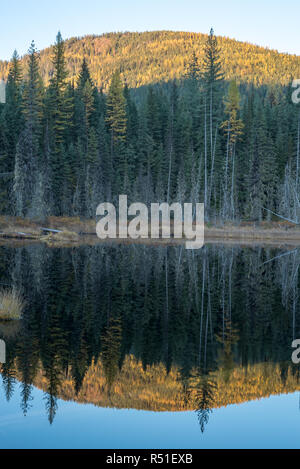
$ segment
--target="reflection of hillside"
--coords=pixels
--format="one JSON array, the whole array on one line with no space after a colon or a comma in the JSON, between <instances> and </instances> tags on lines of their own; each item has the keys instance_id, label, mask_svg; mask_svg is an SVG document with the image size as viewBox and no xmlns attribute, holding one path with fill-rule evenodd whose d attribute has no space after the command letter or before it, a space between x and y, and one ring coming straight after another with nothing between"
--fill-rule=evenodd
<instances>
[{"instance_id":1,"label":"reflection of hillside","mask_svg":"<svg viewBox=\"0 0 300 469\"><path fill-rule=\"evenodd\" d=\"M1 249L0 280L24 292L27 304L22 321L16 330L0 328L0 338L6 341L7 361L2 370L4 396L9 400L19 389L14 376L21 382L20 397L22 409L25 415L32 402L32 386L36 385L46 391L45 404L49 422L52 423L58 408L56 398L93 403L100 406L165 411L196 410L201 430L205 430L213 408L246 401L275 394L293 392L299 389L297 368L291 365L291 344L293 339L300 336L299 256L295 254L278 254L278 250L262 249L257 250L210 246L194 253L179 249L144 248L140 246L121 246L117 249L109 246L49 250L44 245L17 249Z\"/></svg>"},{"instance_id":2,"label":"reflection of hillside","mask_svg":"<svg viewBox=\"0 0 300 469\"><path fill-rule=\"evenodd\" d=\"M179 370L173 367L168 375L165 368L162 364L150 366L144 371L142 364L131 356L126 358L122 369L116 377L109 392L103 367L101 362L90 367L85 377L81 391L76 395L74 384L71 377L67 377L62 380L58 397L64 400L73 400L80 403L91 403L101 407L126 408L133 408L141 410L158 411L173 411L196 410L197 389L195 380L190 380L191 390L189 394L190 398L187 403L182 388ZM235 367L228 380L222 369L212 374L211 377L215 383L212 409L234 404L238 404L275 395L291 393L300 390L300 382L298 374L293 374L291 366L287 365L284 374L279 364L263 364L250 365L245 368ZM39 389L47 390L47 381L40 370L34 383Z\"/></svg>"}]
</instances>

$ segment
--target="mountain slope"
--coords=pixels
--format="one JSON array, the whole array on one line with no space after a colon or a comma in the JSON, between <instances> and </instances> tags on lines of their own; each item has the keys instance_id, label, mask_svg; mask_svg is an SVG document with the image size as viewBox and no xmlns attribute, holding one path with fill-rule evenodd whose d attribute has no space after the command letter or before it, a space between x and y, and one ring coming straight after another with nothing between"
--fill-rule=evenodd
<instances>
[{"instance_id":1,"label":"mountain slope","mask_svg":"<svg viewBox=\"0 0 300 469\"><path fill-rule=\"evenodd\" d=\"M202 60L207 35L201 34L181 32L159 31L155 32L135 33L111 33L100 36L87 36L83 38L73 38L66 41L66 56L71 80L76 79L84 56L90 68L92 76L97 86L102 87L106 90L113 72L116 68L120 68L129 86L135 87L182 77L193 52ZM293 78L300 78L300 56L284 54L248 43L244 43L224 37L218 37L226 80L234 77L243 82L252 82L256 85L268 83L277 83L286 84ZM47 83L52 71L51 61L52 49L51 47L41 51L40 66L42 75ZM8 62L0 62L0 76L6 78L9 66Z\"/></svg>"}]
</instances>

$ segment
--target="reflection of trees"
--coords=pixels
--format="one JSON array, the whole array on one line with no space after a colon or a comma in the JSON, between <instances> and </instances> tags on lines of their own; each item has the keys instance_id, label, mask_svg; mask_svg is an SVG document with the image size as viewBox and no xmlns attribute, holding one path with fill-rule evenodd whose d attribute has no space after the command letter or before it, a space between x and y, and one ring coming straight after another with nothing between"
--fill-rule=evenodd
<instances>
[{"instance_id":1,"label":"reflection of trees","mask_svg":"<svg viewBox=\"0 0 300 469\"><path fill-rule=\"evenodd\" d=\"M13 395L16 382L16 369L15 362L16 352L17 345L20 339L19 338L21 326L18 321L18 324L4 323L0 324L0 339L4 340L6 344L6 363L1 365L1 371L5 396L7 401L10 401Z\"/></svg>"},{"instance_id":2,"label":"reflection of trees","mask_svg":"<svg viewBox=\"0 0 300 469\"><path fill-rule=\"evenodd\" d=\"M6 399L9 403L13 395L16 382L16 372L14 367L12 363L6 362L6 364L2 365L2 371L1 369L4 390Z\"/></svg>"},{"instance_id":3,"label":"reflection of trees","mask_svg":"<svg viewBox=\"0 0 300 469\"><path fill-rule=\"evenodd\" d=\"M120 317L110 319L102 340L102 359L103 367L109 391L110 391L113 383L118 373L119 369L119 364L121 347L122 333L122 325Z\"/></svg>"},{"instance_id":4,"label":"reflection of trees","mask_svg":"<svg viewBox=\"0 0 300 469\"><path fill-rule=\"evenodd\" d=\"M219 352L218 362L220 367L223 371L224 375L224 381L228 382L231 374L234 369L235 365L234 358L234 352L233 347L238 341L238 331L233 327L231 319L228 317L224 317L224 321L223 325L222 330L217 336L217 340L221 345Z\"/></svg>"},{"instance_id":5,"label":"reflection of trees","mask_svg":"<svg viewBox=\"0 0 300 469\"><path fill-rule=\"evenodd\" d=\"M299 294L299 260L296 253L277 258L275 249L245 249L207 246L201 251L189 252L181 248L130 246L111 247L107 245L72 249L48 249L43 246L22 247L4 254L0 266L0 280L22 290L27 300L27 307L20 332L9 339L7 363L2 369L3 383L7 400L12 397L16 375L23 382L22 404L25 414L30 404L31 390L41 366L47 382L46 407L50 422L54 420L62 379L71 379L75 394L79 394L90 366L101 358L108 388L110 391L127 354L133 354L142 362L144 369L156 364L163 363L168 373L174 364L179 369L183 395L187 406L192 404L197 408L201 429L205 428L213 403L214 386L212 376L217 369L221 369L227 382L236 363L245 365L270 361L281 364L283 382L287 375L285 362L289 361L291 340L299 331ZM195 369L199 370L195 385L191 387Z\"/></svg>"},{"instance_id":6,"label":"reflection of trees","mask_svg":"<svg viewBox=\"0 0 300 469\"><path fill-rule=\"evenodd\" d=\"M76 349L76 354L72 357L71 364L71 368L72 376L74 381L75 391L78 396L79 391L80 392L84 379L89 367L88 346L86 341L86 337L80 337L80 341Z\"/></svg>"},{"instance_id":7,"label":"reflection of trees","mask_svg":"<svg viewBox=\"0 0 300 469\"><path fill-rule=\"evenodd\" d=\"M51 389L51 385L48 393L45 395L46 407L48 418L50 425L52 425L54 421L58 407L57 404L57 399L55 395L56 389L55 389L53 394L53 391Z\"/></svg>"},{"instance_id":8,"label":"reflection of trees","mask_svg":"<svg viewBox=\"0 0 300 469\"><path fill-rule=\"evenodd\" d=\"M202 378L196 399L197 405L197 414L200 427L202 433L204 433L209 421L209 417L212 412L212 408L214 407L214 394L216 386L209 376L206 376Z\"/></svg>"},{"instance_id":9,"label":"reflection of trees","mask_svg":"<svg viewBox=\"0 0 300 469\"><path fill-rule=\"evenodd\" d=\"M278 272L278 279L280 283L281 287L282 297L282 302L285 309L292 312L292 322L293 320L292 336L293 340L297 338L296 336L297 320L297 311L299 308L299 277L300 255L300 249L292 251L286 255L278 258L277 261L275 258L275 265L277 262L279 267Z\"/></svg>"},{"instance_id":10,"label":"reflection of trees","mask_svg":"<svg viewBox=\"0 0 300 469\"><path fill-rule=\"evenodd\" d=\"M210 415L212 414L212 409L214 408L215 400L216 384L212 373L204 373L199 367L191 378L190 383L190 394L192 397L194 405L198 419L201 431L203 434L205 431L205 429L209 422Z\"/></svg>"},{"instance_id":11,"label":"reflection of trees","mask_svg":"<svg viewBox=\"0 0 300 469\"><path fill-rule=\"evenodd\" d=\"M30 311L24 320L22 332L20 335L17 347L17 366L22 378L21 391L22 401L21 405L24 415L27 415L28 411L31 406L32 397L31 396L34 380L38 369L39 353L39 342L37 326L34 316L34 312Z\"/></svg>"}]
</instances>

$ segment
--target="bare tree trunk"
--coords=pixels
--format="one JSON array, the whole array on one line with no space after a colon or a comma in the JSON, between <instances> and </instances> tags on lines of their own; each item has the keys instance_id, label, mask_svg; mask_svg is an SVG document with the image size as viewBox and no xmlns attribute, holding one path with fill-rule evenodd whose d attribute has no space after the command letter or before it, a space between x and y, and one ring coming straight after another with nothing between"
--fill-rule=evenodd
<instances>
[{"instance_id":1,"label":"bare tree trunk","mask_svg":"<svg viewBox=\"0 0 300 469\"><path fill-rule=\"evenodd\" d=\"M299 114L298 125L297 144L297 148L296 167L296 191L298 195L299 183L299 172L300 166L299 168L300 148L300 112Z\"/></svg>"},{"instance_id":2,"label":"bare tree trunk","mask_svg":"<svg viewBox=\"0 0 300 469\"><path fill-rule=\"evenodd\" d=\"M202 279L202 290L201 309L201 313L200 328L200 332L199 351L199 365L201 364L202 344L203 321L204 311L205 291L205 287L206 267L206 257L204 252L203 272Z\"/></svg>"},{"instance_id":3,"label":"bare tree trunk","mask_svg":"<svg viewBox=\"0 0 300 469\"><path fill-rule=\"evenodd\" d=\"M230 140L230 123L228 123L228 128L227 147L226 153L225 172L225 184L224 199L224 203L223 216L225 219L228 213L228 172L229 160Z\"/></svg>"},{"instance_id":4,"label":"bare tree trunk","mask_svg":"<svg viewBox=\"0 0 300 469\"><path fill-rule=\"evenodd\" d=\"M210 133L211 151L211 160L213 157L213 92L212 85L211 83L210 98Z\"/></svg>"},{"instance_id":5,"label":"bare tree trunk","mask_svg":"<svg viewBox=\"0 0 300 469\"><path fill-rule=\"evenodd\" d=\"M235 212L234 195L235 177L235 147L234 150L232 154L232 172L231 191L231 211L232 219L236 218L235 217Z\"/></svg>"},{"instance_id":6,"label":"bare tree trunk","mask_svg":"<svg viewBox=\"0 0 300 469\"><path fill-rule=\"evenodd\" d=\"M172 104L171 111L171 120L170 139L169 158L169 166L168 183L167 202L169 205L170 199L171 181L172 167L173 147L173 135L174 131L173 127L174 123L174 107Z\"/></svg>"},{"instance_id":7,"label":"bare tree trunk","mask_svg":"<svg viewBox=\"0 0 300 469\"><path fill-rule=\"evenodd\" d=\"M300 223L296 222L298 221L292 220L290 219L282 216L266 208L262 207L262 209L266 211L271 213L271 214L275 215L280 218L284 220L294 224L299 225Z\"/></svg>"},{"instance_id":8,"label":"bare tree trunk","mask_svg":"<svg viewBox=\"0 0 300 469\"><path fill-rule=\"evenodd\" d=\"M170 189L171 183L172 165L172 160L173 146L173 142L171 142L170 146L169 161L169 166L168 181L168 185L167 200L168 205L170 201Z\"/></svg>"},{"instance_id":9,"label":"bare tree trunk","mask_svg":"<svg viewBox=\"0 0 300 469\"><path fill-rule=\"evenodd\" d=\"M208 198L209 202L209 206L211 202L212 190L213 184L214 170L215 162L216 148L217 136L218 130L218 126L216 126L215 138L213 151L212 154L212 158L210 175L209 192Z\"/></svg>"},{"instance_id":10,"label":"bare tree trunk","mask_svg":"<svg viewBox=\"0 0 300 469\"><path fill-rule=\"evenodd\" d=\"M204 132L205 130L205 137L204 135L205 141L205 167L204 169L205 184L204 192L205 190L204 198L205 208L208 209L209 209L208 205L207 190L207 111L206 98L205 100L205 127Z\"/></svg>"}]
</instances>

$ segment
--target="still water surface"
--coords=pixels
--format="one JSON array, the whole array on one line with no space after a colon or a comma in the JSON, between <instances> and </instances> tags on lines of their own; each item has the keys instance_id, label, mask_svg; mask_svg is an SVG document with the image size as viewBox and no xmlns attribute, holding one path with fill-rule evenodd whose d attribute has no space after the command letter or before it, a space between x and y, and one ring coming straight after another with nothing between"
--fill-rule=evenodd
<instances>
[{"instance_id":1,"label":"still water surface","mask_svg":"<svg viewBox=\"0 0 300 469\"><path fill-rule=\"evenodd\" d=\"M14 324L0 323L0 338L6 341L7 361L1 368L0 411L0 448L277 448L300 448L300 413L299 408L300 368L291 362L291 342L300 336L299 281L300 251L257 247L206 246L202 251L189 252L182 248L104 245L69 248L48 248L42 244L22 247L0 246L0 282L5 289L17 288L26 300L24 318Z\"/></svg>"}]
</instances>

